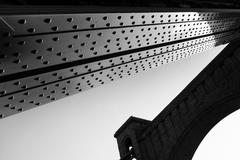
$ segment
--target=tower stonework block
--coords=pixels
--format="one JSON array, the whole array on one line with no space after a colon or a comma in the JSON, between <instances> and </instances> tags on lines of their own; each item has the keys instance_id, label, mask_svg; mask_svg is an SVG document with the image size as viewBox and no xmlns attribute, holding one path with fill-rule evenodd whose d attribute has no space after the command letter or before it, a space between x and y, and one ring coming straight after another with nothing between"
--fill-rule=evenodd
<instances>
[{"instance_id":1,"label":"tower stonework block","mask_svg":"<svg viewBox=\"0 0 240 160\"><path fill-rule=\"evenodd\" d=\"M159 115L152 120L146 123L140 127L140 121L137 123L137 118L130 118L117 132L115 136L117 138L120 152L120 156L122 160L129 160L133 159L142 160L191 160L197 148L207 133L220 121L231 113L239 109L240 103L240 61L239 57L240 53L240 46L239 39L230 43L194 80L166 107L161 111ZM123 151L125 138L122 138L128 135L132 138L133 149L136 153L135 156L124 156L128 153L124 149ZM133 119L136 119L135 123Z\"/></svg>"}]
</instances>

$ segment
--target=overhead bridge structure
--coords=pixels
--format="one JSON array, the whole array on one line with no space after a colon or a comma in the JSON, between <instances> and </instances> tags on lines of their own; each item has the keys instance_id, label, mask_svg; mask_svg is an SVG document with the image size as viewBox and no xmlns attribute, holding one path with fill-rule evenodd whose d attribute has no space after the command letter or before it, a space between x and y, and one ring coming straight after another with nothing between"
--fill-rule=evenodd
<instances>
[{"instance_id":1,"label":"overhead bridge structure","mask_svg":"<svg viewBox=\"0 0 240 160\"><path fill-rule=\"evenodd\" d=\"M230 43L226 49L168 106L153 121L149 121L132 117L116 132L115 136L118 140L121 160L135 159L144 160L180 160L189 158L207 130L218 119L237 108L231 107L232 103L238 102L239 82L239 62L237 52L240 34L240 11L225 9L196 9L182 8L174 9L130 7L54 7L50 6L44 7L35 6L31 7L11 7L7 6L0 9L0 118L4 118L77 93L129 76L196 54L226 43ZM204 120L201 119L205 112L208 116ZM215 102L225 104L215 106ZM193 141L195 133L198 138ZM201 123L207 124L202 128ZM195 124L200 125L197 129ZM187 136L191 141L186 140ZM183 151L184 147L188 149Z\"/></svg>"}]
</instances>

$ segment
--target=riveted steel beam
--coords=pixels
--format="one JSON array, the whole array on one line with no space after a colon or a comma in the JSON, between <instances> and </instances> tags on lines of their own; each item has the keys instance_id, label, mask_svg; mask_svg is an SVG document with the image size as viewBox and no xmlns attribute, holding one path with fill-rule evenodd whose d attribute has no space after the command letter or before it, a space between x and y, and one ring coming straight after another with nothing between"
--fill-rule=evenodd
<instances>
[{"instance_id":1,"label":"riveted steel beam","mask_svg":"<svg viewBox=\"0 0 240 160\"><path fill-rule=\"evenodd\" d=\"M216 46L230 42L239 36L240 18L240 12L232 10L203 10L195 11L183 9L174 10L146 11L139 9L135 11L129 11L118 9L120 12L110 12L76 11L70 12L69 9L59 9L54 13L47 9L38 14L29 11L17 12L10 12L7 14L3 9L0 19L0 39L0 117L2 118L82 91L156 67L174 61L205 51Z\"/></svg>"}]
</instances>

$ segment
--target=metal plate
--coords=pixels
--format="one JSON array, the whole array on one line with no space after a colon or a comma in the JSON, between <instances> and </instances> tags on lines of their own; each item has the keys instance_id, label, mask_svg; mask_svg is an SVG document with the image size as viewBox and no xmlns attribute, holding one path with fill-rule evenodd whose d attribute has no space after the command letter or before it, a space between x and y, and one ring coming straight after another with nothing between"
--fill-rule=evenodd
<instances>
[{"instance_id":1,"label":"metal plate","mask_svg":"<svg viewBox=\"0 0 240 160\"><path fill-rule=\"evenodd\" d=\"M0 21L1 30L0 53L0 117L5 117L85 90L152 68L187 57L193 54L201 52L221 44L226 43L239 36L238 30L240 26L240 17L238 13L222 12L154 12L152 13L101 13L57 14L25 15L2 15Z\"/></svg>"},{"instance_id":2,"label":"metal plate","mask_svg":"<svg viewBox=\"0 0 240 160\"><path fill-rule=\"evenodd\" d=\"M5 52L1 55L3 58L0 67L4 72L0 73L1 76L48 66L96 57L111 54L118 54L118 52L122 52L145 47L162 44L169 42L215 33L233 29L239 27L235 25L237 19L225 19L221 20L183 23L160 25L142 26L125 28L111 29L87 31L73 32L67 33L32 36L16 37L5 43L2 48Z\"/></svg>"},{"instance_id":3,"label":"metal plate","mask_svg":"<svg viewBox=\"0 0 240 160\"><path fill-rule=\"evenodd\" d=\"M196 45L201 44L212 41L218 42L221 38L221 41L225 40L227 41L232 36L233 32L224 33L212 36L208 36L201 38L185 41L181 43L176 43L148 50L145 50L145 52L136 52L129 54L106 59L88 63L86 64L80 64L76 66L67 66L67 69L63 69L56 71L49 72L41 74L37 74L37 76L29 76L25 78L12 77L15 80L7 81L3 79L1 84L0 82L0 88L3 90L0 90L0 96L4 96L20 90L26 89L41 85L44 85L50 82L62 80L73 76L77 76L100 70L103 70L110 67L127 63L139 60L151 56L155 56L166 53L170 51L179 51L180 47L181 49ZM23 75L19 73L20 77Z\"/></svg>"},{"instance_id":4,"label":"metal plate","mask_svg":"<svg viewBox=\"0 0 240 160\"><path fill-rule=\"evenodd\" d=\"M3 16L2 18L7 21L10 26L14 26L14 35L30 35L42 33L62 32L66 32L74 30L79 31L88 30L116 28L123 27L133 27L145 25L156 25L172 23L179 23L195 21L202 21L217 20L221 19L228 18L238 17L238 13L204 12L159 12L161 13L155 12L150 13L144 12L146 13L106 13L72 14L61 14L27 15L19 15Z\"/></svg>"}]
</instances>

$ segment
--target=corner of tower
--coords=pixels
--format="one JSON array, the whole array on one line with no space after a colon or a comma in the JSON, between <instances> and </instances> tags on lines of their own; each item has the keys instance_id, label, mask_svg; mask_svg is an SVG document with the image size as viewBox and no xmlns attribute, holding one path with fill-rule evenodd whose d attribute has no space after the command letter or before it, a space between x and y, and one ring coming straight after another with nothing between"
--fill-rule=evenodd
<instances>
[{"instance_id":1,"label":"corner of tower","mask_svg":"<svg viewBox=\"0 0 240 160\"><path fill-rule=\"evenodd\" d=\"M141 155L139 143L138 141L141 135L143 129L147 127L151 122L151 121L135 117L131 116L116 132L114 135L114 136L117 140L121 160L129 159L130 157L135 158L139 160L142 160Z\"/></svg>"}]
</instances>

